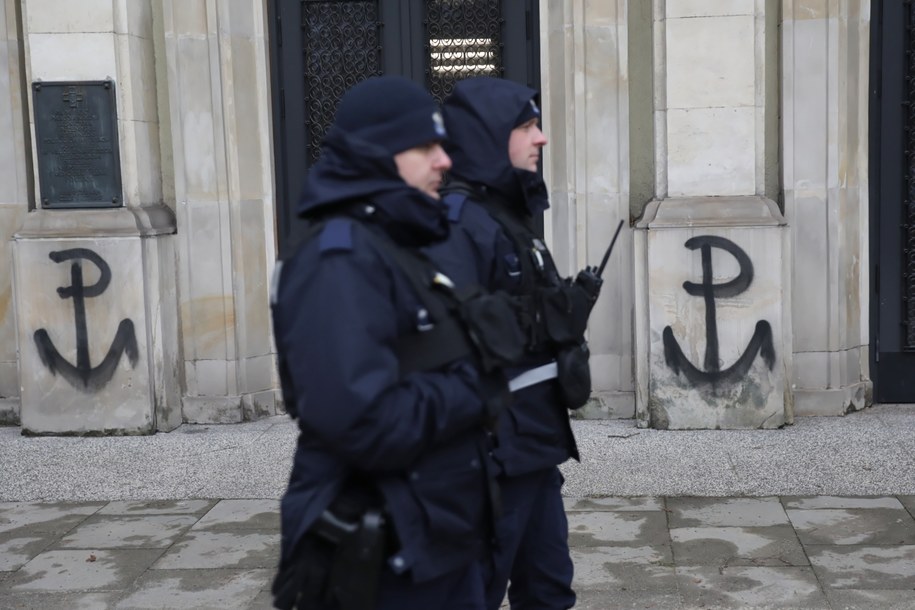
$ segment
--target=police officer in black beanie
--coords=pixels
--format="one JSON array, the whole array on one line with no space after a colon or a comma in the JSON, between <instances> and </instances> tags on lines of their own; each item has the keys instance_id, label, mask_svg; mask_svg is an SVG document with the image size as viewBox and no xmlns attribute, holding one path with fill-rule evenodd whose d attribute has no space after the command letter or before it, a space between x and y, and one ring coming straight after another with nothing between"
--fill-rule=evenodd
<instances>
[{"instance_id":1,"label":"police officer in black beanie","mask_svg":"<svg viewBox=\"0 0 915 610\"><path fill-rule=\"evenodd\" d=\"M351 88L340 101L335 120L323 140L321 156L308 175L298 210L309 226L278 264L272 296L274 331L286 409L301 427L287 492L281 501L281 561L273 589L275 606L328 610L483 610L484 596L480 561L490 537L494 502L487 425L496 415L500 404L483 391L484 377L468 341L426 341L440 333L463 336L464 326L454 320L448 281L417 250L445 237L450 229L437 191L451 162L440 143L447 137L439 110L427 91L405 78L373 77Z\"/></svg>"}]
</instances>

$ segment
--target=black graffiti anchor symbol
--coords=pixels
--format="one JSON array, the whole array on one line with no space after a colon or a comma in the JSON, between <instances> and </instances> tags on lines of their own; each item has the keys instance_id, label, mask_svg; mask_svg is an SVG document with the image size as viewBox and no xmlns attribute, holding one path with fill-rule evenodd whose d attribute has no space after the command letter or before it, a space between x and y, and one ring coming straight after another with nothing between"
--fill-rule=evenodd
<instances>
[{"instance_id":1,"label":"black graffiti anchor symbol","mask_svg":"<svg viewBox=\"0 0 915 610\"><path fill-rule=\"evenodd\" d=\"M752 262L748 256L737 244L721 236L695 236L685 242L685 247L692 250L700 249L702 265L702 284L685 281L683 287L690 295L703 297L705 302L706 324L706 347L704 365L706 370L701 370L691 363L681 349L669 325L663 331L663 342L666 363L678 374L682 372L687 379L695 385L737 381L745 377L758 353L770 370L774 369L775 355L771 326L766 320L757 321L754 333L744 352L733 365L724 370L720 370L719 351L716 311L716 298L732 297L745 291L752 283L754 272ZM713 283L712 259L711 254L712 248L719 248L731 254L738 261L739 273L734 279L721 284Z\"/></svg>"},{"instance_id":2,"label":"black graffiti anchor symbol","mask_svg":"<svg viewBox=\"0 0 915 610\"><path fill-rule=\"evenodd\" d=\"M133 322L129 319L121 320L110 348L101 363L95 367L91 367L86 318L85 299L98 296L106 290L111 280L110 266L95 252L84 247L51 252L48 256L56 263L73 260L70 270L71 286L56 288L61 299L73 298L76 335L76 365L71 364L59 353L45 329L39 329L33 334L41 361L54 375L58 373L76 388L85 391L94 391L104 387L112 377L122 354L126 355L132 367L136 365L138 358L138 347ZM80 259L88 260L98 268L101 275L95 284L87 286L83 284L83 271Z\"/></svg>"}]
</instances>

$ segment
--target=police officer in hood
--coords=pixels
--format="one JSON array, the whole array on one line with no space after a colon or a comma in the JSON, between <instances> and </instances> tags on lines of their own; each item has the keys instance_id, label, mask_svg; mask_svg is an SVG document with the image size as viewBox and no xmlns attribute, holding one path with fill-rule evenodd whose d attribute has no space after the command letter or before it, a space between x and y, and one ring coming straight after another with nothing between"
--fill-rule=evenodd
<instances>
[{"instance_id":1,"label":"police officer in hood","mask_svg":"<svg viewBox=\"0 0 915 610\"><path fill-rule=\"evenodd\" d=\"M286 408L301 428L288 488L281 502L281 562L273 587L275 606L325 610L481 610L485 607L481 564L491 532L494 492L488 426L495 418L507 388L499 395L498 372L483 372L462 320L455 319L451 284L417 249L447 237L449 225L437 190L451 162L441 145L446 135L439 109L426 91L406 78L373 76L350 89L340 100L336 117L323 142L321 157L309 173L297 211L309 226L278 264L272 300L275 337Z\"/></svg>"},{"instance_id":2,"label":"police officer in hood","mask_svg":"<svg viewBox=\"0 0 915 610\"><path fill-rule=\"evenodd\" d=\"M497 544L490 565L487 586L488 609L499 609L510 580L508 594L512 609L565 609L574 606L576 597L571 587L573 567L568 548L568 527L561 496L562 477L557 466L578 453L567 410L582 406L590 394L587 344L583 341L587 317L599 291L599 280L588 284L561 278L549 252L535 231L534 219L549 206L545 184L537 171L540 154L547 141L539 126L540 114L534 90L510 81L485 76L460 81L443 104L444 121L451 137L445 147L453 162L443 196L452 226L451 237L427 249L430 256L459 284L481 283L489 289L504 291L513 296L527 339L526 356L510 374L514 401L500 420L496 458L501 469L503 516L497 525Z\"/></svg>"}]
</instances>

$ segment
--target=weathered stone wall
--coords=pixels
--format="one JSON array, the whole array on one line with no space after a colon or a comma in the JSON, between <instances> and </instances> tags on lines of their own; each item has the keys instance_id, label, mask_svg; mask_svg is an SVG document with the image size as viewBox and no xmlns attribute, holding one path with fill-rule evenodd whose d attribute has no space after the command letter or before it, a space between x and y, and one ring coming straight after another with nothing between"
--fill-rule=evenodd
<instances>
[{"instance_id":1,"label":"weathered stone wall","mask_svg":"<svg viewBox=\"0 0 915 610\"><path fill-rule=\"evenodd\" d=\"M27 162L29 146L28 134L25 128L25 101L23 89L21 34L19 30L20 18L16 0L3 0L0 4L0 65L5 69L0 69L0 424L18 424L20 395L18 373L18 356L15 315L13 300L11 236L19 226L28 208L30 185Z\"/></svg>"}]
</instances>

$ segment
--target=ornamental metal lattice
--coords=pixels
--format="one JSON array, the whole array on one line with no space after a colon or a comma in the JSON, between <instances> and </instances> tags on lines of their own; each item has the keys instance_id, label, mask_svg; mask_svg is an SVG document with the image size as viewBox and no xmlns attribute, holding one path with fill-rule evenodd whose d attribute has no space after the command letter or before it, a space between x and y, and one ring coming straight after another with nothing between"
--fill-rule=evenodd
<instances>
[{"instance_id":1,"label":"ornamental metal lattice","mask_svg":"<svg viewBox=\"0 0 915 610\"><path fill-rule=\"evenodd\" d=\"M501 0L431 0L426 3L426 18L424 22L426 31L425 46L427 60L426 85L439 103L451 92L456 81L473 76L501 76L503 72L502 52L503 54Z\"/></svg>"},{"instance_id":2,"label":"ornamental metal lattice","mask_svg":"<svg viewBox=\"0 0 915 610\"><path fill-rule=\"evenodd\" d=\"M915 350L915 4L910 3L906 7L906 29L905 92L906 100L904 113L905 117L905 194L903 227L905 244L903 252L904 259L903 288L904 311L906 316L905 350Z\"/></svg>"},{"instance_id":3,"label":"ornamental metal lattice","mask_svg":"<svg viewBox=\"0 0 915 610\"><path fill-rule=\"evenodd\" d=\"M346 90L368 77L381 74L381 52L377 1L303 0L302 14L305 92L305 117L308 140L307 149L308 160L312 163L319 157L321 141L333 119L338 101Z\"/></svg>"}]
</instances>

